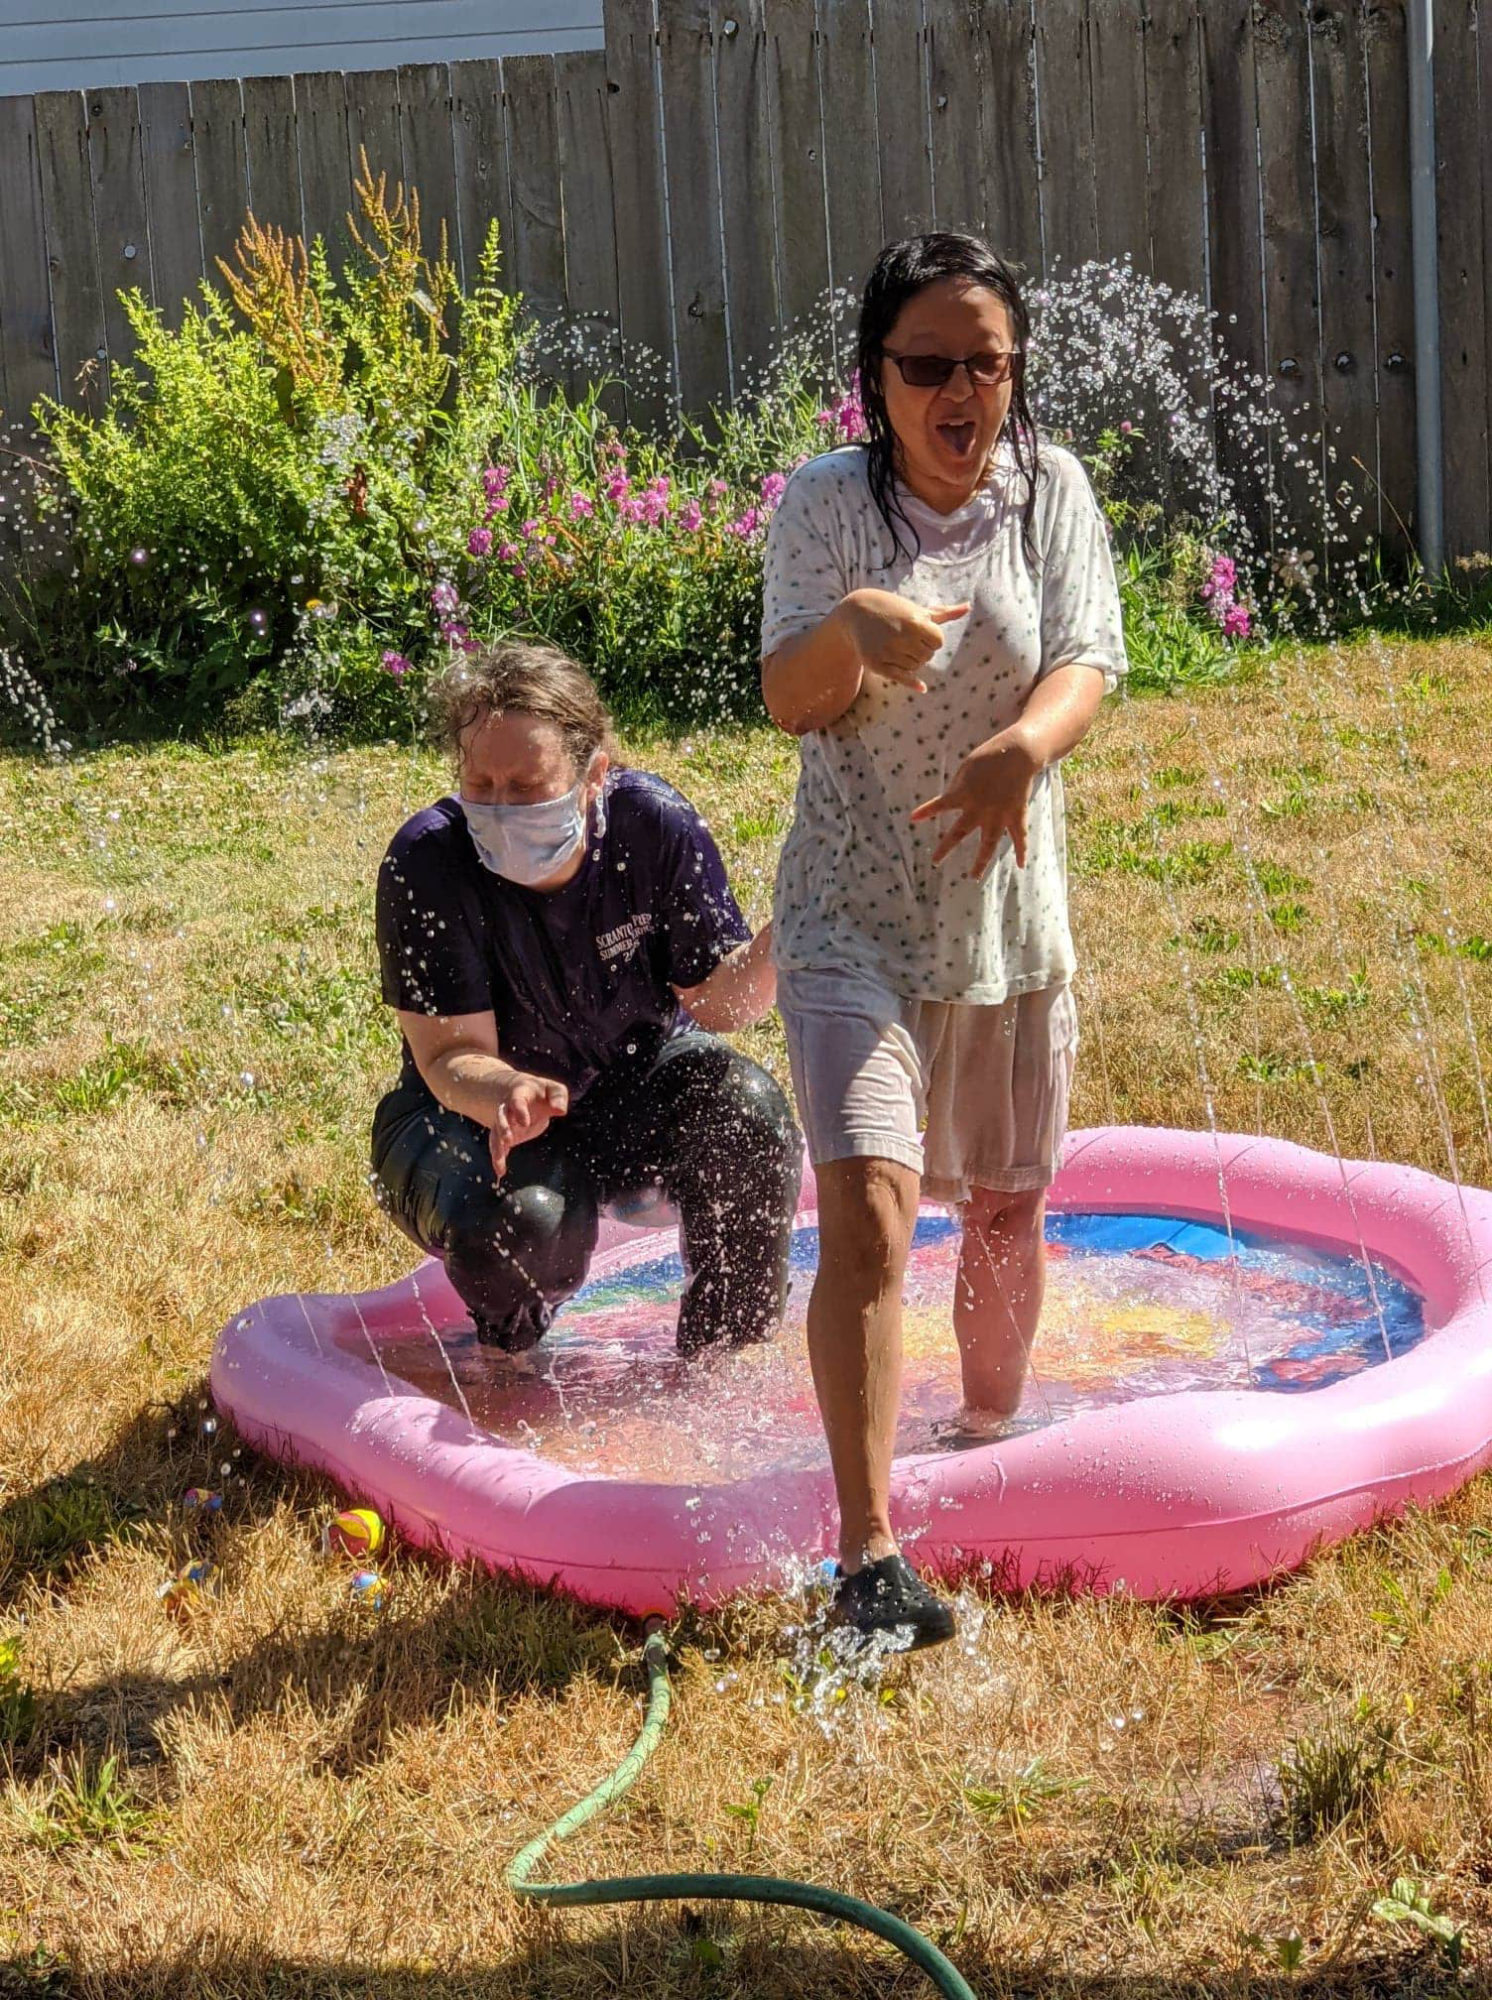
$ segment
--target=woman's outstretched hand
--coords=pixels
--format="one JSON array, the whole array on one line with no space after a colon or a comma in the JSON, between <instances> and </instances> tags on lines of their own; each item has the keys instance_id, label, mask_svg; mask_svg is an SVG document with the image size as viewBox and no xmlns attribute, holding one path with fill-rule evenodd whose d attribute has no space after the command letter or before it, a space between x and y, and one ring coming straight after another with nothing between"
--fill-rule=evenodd
<instances>
[{"instance_id":1,"label":"woman's outstretched hand","mask_svg":"<svg viewBox=\"0 0 1492 2000\"><path fill-rule=\"evenodd\" d=\"M513 1148L538 1137L546 1130L552 1119L564 1116L568 1109L568 1089L559 1081L517 1071L508 1082L498 1103L489 1135L490 1152L495 1175L500 1180L505 1173L508 1156Z\"/></svg>"},{"instance_id":2,"label":"woman's outstretched hand","mask_svg":"<svg viewBox=\"0 0 1492 2000\"><path fill-rule=\"evenodd\" d=\"M948 814L957 815L942 832L932 857L934 864L941 864L972 834L980 842L969 876L980 881L993 861L1002 835L1009 834L1018 866L1025 864L1027 844L1027 811L1031 785L1041 768L1040 761L1022 737L1009 730L987 740L963 760L944 792L918 806L910 816L915 823Z\"/></svg>"},{"instance_id":3,"label":"woman's outstretched hand","mask_svg":"<svg viewBox=\"0 0 1492 2000\"><path fill-rule=\"evenodd\" d=\"M915 692L926 692L922 670L944 644L943 627L968 615L970 604L925 607L893 592L865 587L847 594L838 608L845 621L864 668Z\"/></svg>"}]
</instances>

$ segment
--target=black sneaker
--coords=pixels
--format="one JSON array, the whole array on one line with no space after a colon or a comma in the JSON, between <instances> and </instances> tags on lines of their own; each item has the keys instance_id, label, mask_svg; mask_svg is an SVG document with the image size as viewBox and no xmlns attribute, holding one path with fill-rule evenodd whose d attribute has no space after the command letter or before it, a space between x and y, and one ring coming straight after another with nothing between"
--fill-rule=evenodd
<instances>
[{"instance_id":1,"label":"black sneaker","mask_svg":"<svg viewBox=\"0 0 1492 2000\"><path fill-rule=\"evenodd\" d=\"M481 1344L496 1347L510 1354L525 1352L543 1339L552 1321L552 1310L547 1304L539 1303L516 1308L499 1322L473 1312L472 1316L476 1337Z\"/></svg>"},{"instance_id":2,"label":"black sneaker","mask_svg":"<svg viewBox=\"0 0 1492 2000\"><path fill-rule=\"evenodd\" d=\"M876 1633L911 1634L904 1650L915 1651L952 1639L956 1628L952 1607L927 1587L897 1551L848 1575L839 1569L832 1590L831 1623L850 1627L868 1639Z\"/></svg>"}]
</instances>

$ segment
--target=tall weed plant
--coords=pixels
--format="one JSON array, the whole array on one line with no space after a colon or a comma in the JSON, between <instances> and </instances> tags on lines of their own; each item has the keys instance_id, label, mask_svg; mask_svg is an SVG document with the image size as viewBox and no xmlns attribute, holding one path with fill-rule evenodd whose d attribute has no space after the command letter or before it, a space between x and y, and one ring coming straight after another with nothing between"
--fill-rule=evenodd
<instances>
[{"instance_id":1,"label":"tall weed plant","mask_svg":"<svg viewBox=\"0 0 1492 2000\"><path fill-rule=\"evenodd\" d=\"M335 274L324 251L249 219L218 289L206 284L174 330L138 291L123 296L138 348L101 415L45 401L37 413L50 453L35 504L69 538L74 566L20 576L10 609L29 666L61 711L105 729L128 713L163 712L182 727L303 719L320 729L388 734L417 716L423 676L456 650L505 632L544 635L589 663L622 713L688 720L748 714L756 708L761 556L767 521L794 464L862 430L855 388L826 393L825 345L810 334L786 343L754 394L662 437L617 422L618 386L603 380L569 394L548 377L523 302L501 288L496 225L464 294L444 244L424 247L417 195L372 178L363 160L352 256ZM1213 678L1249 627L1230 577L1224 606L1204 536L1180 536L1120 498L1119 469L1137 441L1108 428L1086 453L1118 538L1131 546L1120 572L1144 680Z\"/></svg>"}]
</instances>

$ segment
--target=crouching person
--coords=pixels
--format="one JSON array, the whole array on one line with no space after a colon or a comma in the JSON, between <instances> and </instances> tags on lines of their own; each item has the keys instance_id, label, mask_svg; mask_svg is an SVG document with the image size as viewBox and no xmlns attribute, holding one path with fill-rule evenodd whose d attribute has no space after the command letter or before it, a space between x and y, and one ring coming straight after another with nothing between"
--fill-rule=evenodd
<instances>
[{"instance_id":1,"label":"crouching person","mask_svg":"<svg viewBox=\"0 0 1492 2000\"><path fill-rule=\"evenodd\" d=\"M419 1249L439 1255L482 1340L515 1352L541 1340L557 1307L584 1283L604 1202L660 1188L679 1210L686 1281L677 1330L682 1353L769 1339L785 1302L789 1243L801 1172L800 1136L774 1079L717 1036L758 1019L775 1000L768 928L753 938L732 895L714 839L686 799L660 778L616 765L607 712L587 672L556 649L506 642L455 664L432 691L434 717L454 761L457 791L415 815L396 833L379 871L376 924L384 1000L397 1010L405 1047L401 1078L375 1112L371 1155L380 1202Z\"/></svg>"}]
</instances>

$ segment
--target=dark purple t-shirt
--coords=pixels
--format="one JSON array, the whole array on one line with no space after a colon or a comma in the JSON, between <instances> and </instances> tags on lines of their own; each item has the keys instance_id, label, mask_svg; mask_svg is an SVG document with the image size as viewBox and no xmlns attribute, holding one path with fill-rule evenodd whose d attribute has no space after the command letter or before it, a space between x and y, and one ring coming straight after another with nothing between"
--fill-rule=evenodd
<instances>
[{"instance_id":1,"label":"dark purple t-shirt","mask_svg":"<svg viewBox=\"0 0 1492 2000\"><path fill-rule=\"evenodd\" d=\"M564 1081L577 1098L611 1064L647 1050L690 1025L671 988L696 986L751 933L731 892L719 852L704 822L684 797L655 775L625 769L607 776L605 832L597 839L593 813L587 851L575 879L557 891L539 892L501 878L480 862L458 801L449 797L415 815L395 834L380 869L375 910L384 1001L398 1009L434 1015L495 1011L500 1049L507 1062ZM406 1042L401 1082L424 1087Z\"/></svg>"}]
</instances>

